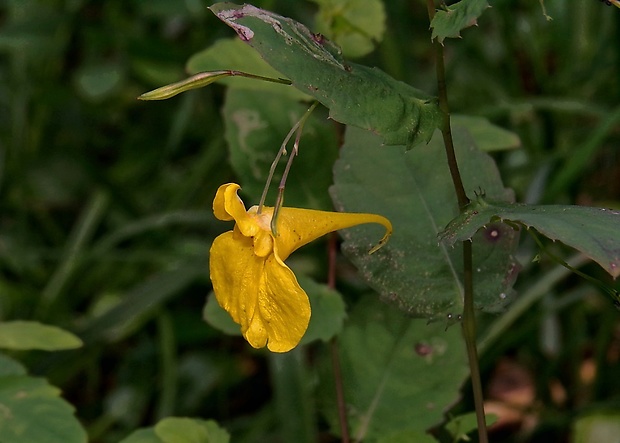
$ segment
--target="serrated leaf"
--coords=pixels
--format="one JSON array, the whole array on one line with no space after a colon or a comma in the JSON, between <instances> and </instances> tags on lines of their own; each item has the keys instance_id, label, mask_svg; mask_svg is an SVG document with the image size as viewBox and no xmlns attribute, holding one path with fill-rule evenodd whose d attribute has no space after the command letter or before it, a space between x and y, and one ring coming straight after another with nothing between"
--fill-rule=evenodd
<instances>
[{"instance_id":1,"label":"serrated leaf","mask_svg":"<svg viewBox=\"0 0 620 443\"><path fill-rule=\"evenodd\" d=\"M441 241L448 244L469 238L490 221L497 219L521 224L534 229L550 239L559 241L580 251L602 266L605 270L616 279L620 274L620 211L600 208L564 205L541 205L509 204L502 202L494 202L492 198L478 197L466 212L451 222L441 234Z\"/></svg>"},{"instance_id":2,"label":"serrated leaf","mask_svg":"<svg viewBox=\"0 0 620 443\"><path fill-rule=\"evenodd\" d=\"M242 6L224 2L213 5L209 8L224 22L234 29L241 38L261 54L264 60L279 72L292 81L294 86L315 98L330 110L330 117L339 122L364 128L381 135L388 146L402 144L410 147L429 140L441 121L441 114L434 98L404 83L397 81L378 69L345 62L338 47L321 35L312 33L303 25L295 21L247 4Z\"/></svg>"},{"instance_id":3,"label":"serrated leaf","mask_svg":"<svg viewBox=\"0 0 620 443\"><path fill-rule=\"evenodd\" d=\"M288 97L263 91L232 89L227 92L223 112L225 124L225 134L230 152L230 162L237 175L242 178L242 193L249 196L251 200L258 204L266 182L270 167L285 137L293 126L307 111L308 106ZM294 160L292 168L286 184L285 203L288 206L330 210L332 206L328 191L332 178L331 166L337 157L338 149L336 127L325 118L324 110L315 110L304 125L299 147L299 154ZM266 202L271 206L275 204L278 185L289 157L285 156L281 160L273 180ZM293 145L291 140L288 151L291 156Z\"/></svg>"},{"instance_id":4,"label":"serrated leaf","mask_svg":"<svg viewBox=\"0 0 620 443\"><path fill-rule=\"evenodd\" d=\"M341 331L346 314L344 303L340 294L336 291L316 282L309 278L298 274L298 282L307 293L310 301L312 313L308 328L300 344L308 344L317 340L328 341ZM234 322L228 313L218 304L214 294L210 292L203 311L203 319L213 327L229 335L241 336L240 326Z\"/></svg>"},{"instance_id":5,"label":"serrated leaf","mask_svg":"<svg viewBox=\"0 0 620 443\"><path fill-rule=\"evenodd\" d=\"M393 308L378 302L374 297L366 296L352 311L339 340L340 357L349 424L354 441L374 442L391 434L402 431L422 433L443 419L443 410L459 398L459 389L469 372L460 327L447 328L441 323L428 324L425 320L412 320ZM322 384L320 401L326 417L334 430L338 429L337 406L331 382ZM330 365L325 362L325 373L329 372Z\"/></svg>"},{"instance_id":6,"label":"serrated leaf","mask_svg":"<svg viewBox=\"0 0 620 443\"><path fill-rule=\"evenodd\" d=\"M357 128L348 128L340 158L334 167L335 181L332 193L337 209L349 212L373 212L388 217L394 226L394 232L388 243L371 256L367 253L378 235L373 226L362 226L340 232L344 239L343 250L357 267L363 279L381 294L382 299L395 304L410 315L435 320L454 317L462 311L462 252L460 243L452 248L438 243L437 235L447 223L457 215L458 207L449 173L441 135L439 130L428 146L407 153L404 149L381 149L379 138ZM477 309L492 312L501 310L509 297L519 267L512 254L517 244L518 232L498 222L477 235L474 242L475 304ZM471 198L481 188L498 200L510 200L513 194L503 187L496 165L488 155L478 150L468 133L461 128L454 128L453 135L460 170L467 191Z\"/></svg>"},{"instance_id":7,"label":"serrated leaf","mask_svg":"<svg viewBox=\"0 0 620 443\"><path fill-rule=\"evenodd\" d=\"M284 76L264 61L257 52L237 38L229 39L220 39L206 49L195 54L189 59L186 65L187 72L192 75L207 71L233 70L246 72L265 77L276 78ZM310 97L294 87L285 85L259 81L242 77L238 78L225 77L217 80L231 88L247 89L265 91L286 96L296 100L309 100Z\"/></svg>"},{"instance_id":8,"label":"serrated leaf","mask_svg":"<svg viewBox=\"0 0 620 443\"><path fill-rule=\"evenodd\" d=\"M452 127L461 127L468 131L471 135L479 149L486 152L490 152L508 150L518 148L521 144L519 136L513 132L507 130L491 123L485 117L462 115L453 115L451 117L451 123Z\"/></svg>"},{"instance_id":9,"label":"serrated leaf","mask_svg":"<svg viewBox=\"0 0 620 443\"><path fill-rule=\"evenodd\" d=\"M0 348L19 350L45 350L50 351L59 350L74 349L82 346L82 341L75 335L58 327L47 325L32 321L12 321L8 322L0 322Z\"/></svg>"},{"instance_id":10,"label":"serrated leaf","mask_svg":"<svg viewBox=\"0 0 620 443\"><path fill-rule=\"evenodd\" d=\"M74 415L74 410L72 406L59 397L60 390L50 385L43 379L26 376L15 375L0 377L0 403L2 411L0 415L0 443L31 443L35 442L56 443L86 443L87 439L86 433Z\"/></svg>"},{"instance_id":11,"label":"serrated leaf","mask_svg":"<svg viewBox=\"0 0 620 443\"><path fill-rule=\"evenodd\" d=\"M319 5L316 17L316 26L318 31L336 43L342 50L344 55L348 57L359 57L369 54L374 48L376 43L381 42L385 29L386 14L382 0L311 0Z\"/></svg>"},{"instance_id":12,"label":"serrated leaf","mask_svg":"<svg viewBox=\"0 0 620 443\"><path fill-rule=\"evenodd\" d=\"M477 24L477 19L486 9L490 7L487 0L462 0L455 4L448 6L442 10L437 11L431 23L432 33L431 39L437 38L440 43L446 38L459 38L461 30Z\"/></svg>"}]
</instances>

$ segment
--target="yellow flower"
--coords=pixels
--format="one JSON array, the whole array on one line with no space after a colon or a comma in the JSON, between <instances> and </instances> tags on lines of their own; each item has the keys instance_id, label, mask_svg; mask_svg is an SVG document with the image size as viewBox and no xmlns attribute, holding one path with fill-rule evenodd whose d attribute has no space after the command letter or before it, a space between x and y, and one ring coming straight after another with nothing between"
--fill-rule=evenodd
<instances>
[{"instance_id":1,"label":"yellow flower","mask_svg":"<svg viewBox=\"0 0 620 443\"><path fill-rule=\"evenodd\" d=\"M243 201L236 195L241 186L230 182L219 187L213 203L214 214L219 220L236 222L233 231L224 232L214 240L210 252L210 276L217 301L241 327L241 331L246 340L255 348L267 347L272 352L287 352L297 345L306 331L311 313L307 295L298 283L294 274L284 261L296 249L330 232L364 223L380 223L387 231L384 237L371 253L385 243L392 231L391 223L384 217L372 214L343 213L283 207L279 211L277 221L277 236L273 234L270 227L273 211L272 207L264 207L259 215L257 205L246 211Z\"/></svg>"}]
</instances>

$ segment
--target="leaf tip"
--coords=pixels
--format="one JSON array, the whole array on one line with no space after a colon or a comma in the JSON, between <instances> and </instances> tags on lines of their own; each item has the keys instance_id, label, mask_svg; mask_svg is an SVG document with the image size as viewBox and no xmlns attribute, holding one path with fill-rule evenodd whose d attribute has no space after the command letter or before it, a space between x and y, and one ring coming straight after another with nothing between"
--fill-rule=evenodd
<instances>
[{"instance_id":1,"label":"leaf tip","mask_svg":"<svg viewBox=\"0 0 620 443\"><path fill-rule=\"evenodd\" d=\"M254 36L254 32L248 27L237 23L237 20L242 18L252 12L258 11L259 9L251 5L246 4L242 6L231 4L229 9L219 9L216 4L208 8L216 15L216 17L232 28L244 42L249 42ZM229 4L226 3L222 5L229 5Z\"/></svg>"}]
</instances>

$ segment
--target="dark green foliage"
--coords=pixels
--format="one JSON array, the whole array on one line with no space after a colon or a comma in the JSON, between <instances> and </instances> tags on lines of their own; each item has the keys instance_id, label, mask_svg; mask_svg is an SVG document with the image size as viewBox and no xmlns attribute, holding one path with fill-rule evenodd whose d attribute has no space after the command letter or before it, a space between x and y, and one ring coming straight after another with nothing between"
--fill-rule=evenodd
<instances>
[{"instance_id":1,"label":"dark green foliage","mask_svg":"<svg viewBox=\"0 0 620 443\"><path fill-rule=\"evenodd\" d=\"M406 145L410 147L429 140L440 121L440 114L436 101L433 97L406 84L395 80L377 68L371 68L345 61L338 46L319 34L315 34L302 24L290 19L257 8L251 5L238 6L231 3L218 3L210 8L221 20L233 28L241 38L258 51L269 64L293 82L294 86L315 98L330 110L330 117L337 121L370 130L381 135L387 145Z\"/></svg>"},{"instance_id":2,"label":"dark green foliage","mask_svg":"<svg viewBox=\"0 0 620 443\"><path fill-rule=\"evenodd\" d=\"M467 389L458 389L466 377L458 326L407 319L390 305L375 305L377 297L343 255L337 254L336 291L327 289L327 241L303 248L287 262L297 275L318 286L321 298L312 343L284 356L269 356L203 322L201 313L210 290L207 253L214 237L231 226L213 219L211 203L218 185L237 180L255 200L263 177L250 177L235 139L234 113L240 109L256 110L271 131L260 148L262 174L294 120L308 107L316 68L298 69L287 59L273 69L198 1L9 0L0 7L0 323L26 319L70 331L84 342L80 349L55 351L5 349L0 356L0 443L88 441L92 443L167 441L212 432L222 441L289 443L292 434L332 443L337 437L329 338L342 329L340 347L352 426L357 432L381 374L387 388L362 435L380 443L454 440L437 422L465 415L473 408ZM545 1L548 22L537 1L495 0L488 10L478 1L477 26L461 31L462 24L448 23L442 34L460 32L462 39L445 38L448 90L451 108L456 138L468 130L481 149L491 153L504 183L484 165L466 185L470 198L480 191L500 200L505 187L513 189L517 202L620 208L619 164L620 11L595 0ZM351 146L353 130L326 118L377 130L390 146L374 146L370 170L378 187L367 184L354 204L381 213L393 203L378 191L409 172L388 175L381 162L393 162L406 169L406 157L430 155L436 142L420 144L406 154L401 146L431 139L437 122L435 74L425 2L383 1L386 24L362 18L365 2L342 1L344 9L328 8L325 1L263 0L254 5L302 23L315 33L328 28L345 47L344 58L330 46L335 62L320 100L333 109L317 108L303 136L285 195L285 203L329 209L327 190L336 156L341 181L346 161L359 162L366 142L381 145L379 136L359 132L359 152ZM599 430L616 432L619 397L618 313L602 296L602 291L551 261L525 236L515 255L523 269L513 288L518 295L506 314L480 315L483 381L490 400L507 403L515 398L496 389L517 372L536 395L525 407L539 426L531 430L519 423L492 436L493 442L585 440ZM202 70L232 69L294 80L296 87L235 78L161 102L138 102L137 96ZM549 251L617 290L618 282L563 244L546 244ZM426 372L411 362L427 363L413 337L448 342L452 350ZM499 295L514 284L506 266L514 259L503 250L498 261L489 254L487 262L502 269L486 295ZM381 234L345 233L344 251L351 251L354 236L362 238L356 262ZM453 287L448 300L441 302L440 316L457 315L459 302ZM386 93L391 101L407 98L402 108L376 106L376 97ZM396 217L393 249L397 246L408 225ZM435 165L415 165L428 183L435 178ZM410 187L401 184L393 193L408 208ZM457 212L452 203L435 231L440 231ZM72 347L62 342L45 341L47 348ZM438 249L435 232L424 241ZM386 355L389 349L404 353L403 359ZM377 0L368 1L368 10L378 11ZM401 411L417 428L406 428ZM342 108L328 102L334 92ZM196 417L187 422L164 417ZM16 421L4 420L7 407ZM434 389L423 392L431 376ZM439 402L428 410L431 394ZM343 60L365 54L353 64ZM356 98L360 86L369 90Z\"/></svg>"},{"instance_id":3,"label":"dark green foliage","mask_svg":"<svg viewBox=\"0 0 620 443\"><path fill-rule=\"evenodd\" d=\"M354 128L349 128L334 172L335 182L332 192L335 202L340 209L352 212L376 212L389 218L394 226L394 233L388 244L371 256L367 252L377 235L369 226L342 232L345 241L343 248L358 268L363 278L380 293L383 299L394 304L412 316L442 321L462 313L463 302L461 248L439 244L437 235L456 214L457 208L439 131L427 146L409 152L403 148L382 148L380 138ZM477 270L476 307L483 311L498 312L506 303L519 268L513 254L518 241L518 233L509 228L493 225L479 235L475 244L474 265ZM482 187L497 198L509 201L512 197L511 192L503 187L497 169L489 156L479 151L468 132L459 129L454 132L455 146L466 188L472 192L478 187ZM489 237L488 232L494 229L499 235L496 240Z\"/></svg>"}]
</instances>

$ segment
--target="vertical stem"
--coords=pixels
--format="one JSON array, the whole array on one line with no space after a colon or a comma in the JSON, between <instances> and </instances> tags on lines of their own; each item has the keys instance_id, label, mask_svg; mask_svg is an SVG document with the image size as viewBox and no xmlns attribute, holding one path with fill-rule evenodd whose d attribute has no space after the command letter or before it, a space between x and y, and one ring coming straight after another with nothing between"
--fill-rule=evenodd
<instances>
[{"instance_id":1,"label":"vertical stem","mask_svg":"<svg viewBox=\"0 0 620 443\"><path fill-rule=\"evenodd\" d=\"M439 105L443 118L441 130L444 142L450 174L452 179L458 201L459 209L463 210L469 203L458 167L451 130L449 108L447 94L447 88L445 76L445 69L443 45L437 41L433 43L436 53L436 70L438 91ZM429 13L429 17L431 22L435 14L435 8L433 0L427 0L427 5Z\"/></svg>"},{"instance_id":2,"label":"vertical stem","mask_svg":"<svg viewBox=\"0 0 620 443\"><path fill-rule=\"evenodd\" d=\"M479 441L481 443L487 443L488 439L484 411L483 397L476 343L476 322L473 301L473 254L471 241L464 241L463 246L463 275L464 293L462 321L462 329L467 351L477 421ZM449 168L455 191L460 211L464 211L469 202L464 187L458 166L452 138L445 72L443 45L436 41L434 43L436 54L436 70L438 90L439 105L443 118L441 129ZM433 0L427 0L427 7L431 23L435 15L435 5Z\"/></svg>"},{"instance_id":3,"label":"vertical stem","mask_svg":"<svg viewBox=\"0 0 620 443\"><path fill-rule=\"evenodd\" d=\"M471 379L474 402L478 430L479 442L484 443L488 442L484 408L484 401L480 373L476 341L476 320L473 305L473 261L472 243L466 240L463 244L464 278L464 302L462 322L462 328L466 346Z\"/></svg>"},{"instance_id":4,"label":"vertical stem","mask_svg":"<svg viewBox=\"0 0 620 443\"><path fill-rule=\"evenodd\" d=\"M332 364L332 370L334 375L338 413L341 435L341 443L350 443L350 438L349 434L348 421L346 409L346 405L342 380L342 375L340 363L339 347L337 338L333 338L330 344L330 348Z\"/></svg>"},{"instance_id":5,"label":"vertical stem","mask_svg":"<svg viewBox=\"0 0 620 443\"><path fill-rule=\"evenodd\" d=\"M330 349L332 365L332 369L334 377L337 404L342 443L349 443L350 439L346 409L346 401L345 401L338 342L335 336L330 343ZM327 285L334 290L336 281L337 236L335 232L330 234L328 242L328 278Z\"/></svg>"}]
</instances>

